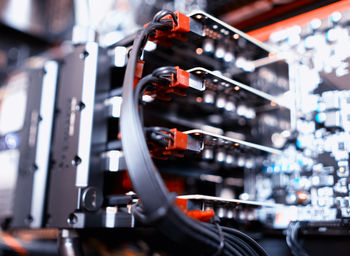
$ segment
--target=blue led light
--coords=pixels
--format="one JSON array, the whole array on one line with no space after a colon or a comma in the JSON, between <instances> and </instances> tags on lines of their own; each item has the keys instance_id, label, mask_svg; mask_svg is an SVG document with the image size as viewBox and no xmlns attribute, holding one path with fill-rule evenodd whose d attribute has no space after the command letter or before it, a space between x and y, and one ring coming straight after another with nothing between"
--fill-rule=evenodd
<instances>
[{"instance_id":1,"label":"blue led light","mask_svg":"<svg viewBox=\"0 0 350 256\"><path fill-rule=\"evenodd\" d=\"M300 140L297 140L296 143L297 148L302 148L302 144Z\"/></svg>"},{"instance_id":2,"label":"blue led light","mask_svg":"<svg viewBox=\"0 0 350 256\"><path fill-rule=\"evenodd\" d=\"M303 166L303 160L299 159L298 161L298 165L301 166Z\"/></svg>"},{"instance_id":3,"label":"blue led light","mask_svg":"<svg viewBox=\"0 0 350 256\"><path fill-rule=\"evenodd\" d=\"M6 144L7 148L12 149L17 148L17 147L19 143L19 139L17 135L15 134L13 134L9 133L11 134L6 134L5 137L5 146Z\"/></svg>"},{"instance_id":4,"label":"blue led light","mask_svg":"<svg viewBox=\"0 0 350 256\"><path fill-rule=\"evenodd\" d=\"M327 116L323 113L320 113L316 114L315 118L316 122L321 123L323 123L325 121L326 117Z\"/></svg>"}]
</instances>

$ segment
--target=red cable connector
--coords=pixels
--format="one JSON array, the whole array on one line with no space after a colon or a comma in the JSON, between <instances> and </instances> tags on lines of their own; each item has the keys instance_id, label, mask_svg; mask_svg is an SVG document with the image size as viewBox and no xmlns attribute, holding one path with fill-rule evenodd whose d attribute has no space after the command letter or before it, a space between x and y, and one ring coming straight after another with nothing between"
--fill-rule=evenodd
<instances>
[{"instance_id":1,"label":"red cable connector","mask_svg":"<svg viewBox=\"0 0 350 256\"><path fill-rule=\"evenodd\" d=\"M172 26L173 28L169 31L167 32L173 32L186 33L190 31L190 18L187 16L183 14L178 11L175 11L174 14L176 15L177 19L177 25L170 14L166 15L160 19L167 19L172 21ZM148 23L144 25L144 29L145 28L151 23Z\"/></svg>"},{"instance_id":2,"label":"red cable connector","mask_svg":"<svg viewBox=\"0 0 350 256\"><path fill-rule=\"evenodd\" d=\"M183 14L178 11L175 11L174 14L175 14L177 18L177 22L175 22L170 14L166 15L160 19L172 20L172 29L167 31L157 30L155 34L148 39L159 44L161 44L167 46L171 46L171 44L168 39L172 39L173 38L182 41L186 41L187 39L185 35L185 33L189 32L190 30L190 18L187 16ZM148 23L144 25L144 28L148 26L150 24Z\"/></svg>"},{"instance_id":3,"label":"red cable connector","mask_svg":"<svg viewBox=\"0 0 350 256\"><path fill-rule=\"evenodd\" d=\"M175 67L176 71L176 78L174 74L172 76L172 81L170 85L168 86L171 87L188 88L189 86L189 76L190 76L189 72L186 71L181 69L177 66Z\"/></svg>"},{"instance_id":4,"label":"red cable connector","mask_svg":"<svg viewBox=\"0 0 350 256\"><path fill-rule=\"evenodd\" d=\"M172 142L171 140L168 147L166 147L166 150L187 150L187 147L188 135L184 133L179 131L175 128L174 128L170 131L174 134Z\"/></svg>"},{"instance_id":5,"label":"red cable connector","mask_svg":"<svg viewBox=\"0 0 350 256\"><path fill-rule=\"evenodd\" d=\"M136 66L135 69L135 73L134 77L133 86L135 88L139 81L142 77L143 70L144 64L145 62L141 60L137 60Z\"/></svg>"},{"instance_id":6,"label":"red cable connector","mask_svg":"<svg viewBox=\"0 0 350 256\"><path fill-rule=\"evenodd\" d=\"M169 141L169 143L167 147L163 148L153 144L149 144L153 147L150 149L151 155L153 158L162 159L168 159L169 156L182 157L184 156L184 152L185 150L186 152L187 148L188 135L184 133L179 131L175 128L170 130L173 134L173 139Z\"/></svg>"},{"instance_id":7,"label":"red cable connector","mask_svg":"<svg viewBox=\"0 0 350 256\"><path fill-rule=\"evenodd\" d=\"M170 95L171 94L173 94L181 96L186 96L186 94L185 89L191 87L189 86L190 78L189 80L190 75L187 71L180 69L178 66L174 68L176 69L176 74L172 74L170 78L171 78L171 81L169 85L163 86L165 85L156 84L154 89L150 91L146 91L145 90L144 95L154 95L157 99L165 101L169 101L172 99Z\"/></svg>"},{"instance_id":8,"label":"red cable connector","mask_svg":"<svg viewBox=\"0 0 350 256\"><path fill-rule=\"evenodd\" d=\"M214 211L210 209L211 210L206 210L202 211L198 209L193 210L189 210L187 209L188 201L187 199L179 198L178 197L175 201L175 203L188 217L204 222L209 222L214 216Z\"/></svg>"},{"instance_id":9,"label":"red cable connector","mask_svg":"<svg viewBox=\"0 0 350 256\"><path fill-rule=\"evenodd\" d=\"M172 32L186 33L190 31L190 18L187 16L183 14L178 11L175 11L174 14L176 15L177 19L177 24L172 20L172 16L170 14L163 17L162 19L171 19L173 24L173 27L171 31Z\"/></svg>"},{"instance_id":10,"label":"red cable connector","mask_svg":"<svg viewBox=\"0 0 350 256\"><path fill-rule=\"evenodd\" d=\"M160 159L168 159L169 156L183 157L185 151L200 152L202 149L202 141L195 138L183 132L179 131L175 128L172 128L169 132L163 131L167 134L171 134L171 139L168 140L168 144L166 147L157 145L151 141L149 143L150 151L152 157Z\"/></svg>"}]
</instances>

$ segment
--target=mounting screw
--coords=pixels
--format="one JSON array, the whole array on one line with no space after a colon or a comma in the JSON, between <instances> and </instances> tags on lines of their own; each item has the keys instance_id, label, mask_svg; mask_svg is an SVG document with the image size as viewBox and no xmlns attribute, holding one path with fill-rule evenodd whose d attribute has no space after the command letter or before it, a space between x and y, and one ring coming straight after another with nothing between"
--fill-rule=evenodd
<instances>
[{"instance_id":1,"label":"mounting screw","mask_svg":"<svg viewBox=\"0 0 350 256\"><path fill-rule=\"evenodd\" d=\"M80 101L78 105L77 103L76 110L81 111L87 106L81 101Z\"/></svg>"},{"instance_id":2,"label":"mounting screw","mask_svg":"<svg viewBox=\"0 0 350 256\"><path fill-rule=\"evenodd\" d=\"M103 197L101 192L94 187L89 187L85 189L82 194L82 207L83 207L88 211L95 211L99 209L102 205L103 201Z\"/></svg>"},{"instance_id":3,"label":"mounting screw","mask_svg":"<svg viewBox=\"0 0 350 256\"><path fill-rule=\"evenodd\" d=\"M32 173L36 171L37 169L38 171L38 165L34 163L31 167L30 169L30 173L31 171Z\"/></svg>"},{"instance_id":4,"label":"mounting screw","mask_svg":"<svg viewBox=\"0 0 350 256\"><path fill-rule=\"evenodd\" d=\"M67 223L72 226L78 222L78 217L73 213L71 213L67 219Z\"/></svg>"},{"instance_id":5,"label":"mounting screw","mask_svg":"<svg viewBox=\"0 0 350 256\"><path fill-rule=\"evenodd\" d=\"M80 54L79 58L80 57L82 59L84 59L89 56L89 52L85 50Z\"/></svg>"},{"instance_id":6,"label":"mounting screw","mask_svg":"<svg viewBox=\"0 0 350 256\"><path fill-rule=\"evenodd\" d=\"M32 216L30 215L29 215L24 219L26 220L24 220L27 225L31 224L33 221L34 220Z\"/></svg>"},{"instance_id":7,"label":"mounting screw","mask_svg":"<svg viewBox=\"0 0 350 256\"><path fill-rule=\"evenodd\" d=\"M78 166L82 161L80 157L76 155L72 161L72 165L74 166Z\"/></svg>"}]
</instances>

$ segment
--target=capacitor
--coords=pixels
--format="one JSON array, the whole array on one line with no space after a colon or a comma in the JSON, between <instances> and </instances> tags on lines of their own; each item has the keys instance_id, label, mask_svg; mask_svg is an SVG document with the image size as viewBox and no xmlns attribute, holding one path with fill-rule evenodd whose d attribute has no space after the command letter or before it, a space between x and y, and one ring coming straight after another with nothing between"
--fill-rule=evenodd
<instances>
[{"instance_id":1,"label":"capacitor","mask_svg":"<svg viewBox=\"0 0 350 256\"><path fill-rule=\"evenodd\" d=\"M246 162L245 163L245 167L248 169L252 169L253 168L255 163L254 164L254 159L252 158L247 158Z\"/></svg>"},{"instance_id":2,"label":"capacitor","mask_svg":"<svg viewBox=\"0 0 350 256\"><path fill-rule=\"evenodd\" d=\"M212 91L207 91L205 92L204 93L203 98L203 102L207 104L214 104L215 100L215 93Z\"/></svg>"},{"instance_id":3,"label":"capacitor","mask_svg":"<svg viewBox=\"0 0 350 256\"><path fill-rule=\"evenodd\" d=\"M297 202L298 204L302 204L304 205L310 202L310 193L306 191L299 191L296 193L297 197Z\"/></svg>"},{"instance_id":4,"label":"capacitor","mask_svg":"<svg viewBox=\"0 0 350 256\"><path fill-rule=\"evenodd\" d=\"M216 162L221 163L225 162L226 157L226 153L225 150L221 149L219 149L216 151L216 155L215 158Z\"/></svg>"},{"instance_id":5,"label":"capacitor","mask_svg":"<svg viewBox=\"0 0 350 256\"><path fill-rule=\"evenodd\" d=\"M224 108L225 108L226 104L226 99L225 95L224 95L221 94L217 96L216 101L216 107L221 109Z\"/></svg>"},{"instance_id":6,"label":"capacitor","mask_svg":"<svg viewBox=\"0 0 350 256\"><path fill-rule=\"evenodd\" d=\"M246 160L243 156L239 156L237 161L237 165L240 167L244 167L245 165Z\"/></svg>"},{"instance_id":7,"label":"capacitor","mask_svg":"<svg viewBox=\"0 0 350 256\"><path fill-rule=\"evenodd\" d=\"M235 160L235 158L233 154L228 154L226 155L226 159L225 161L226 165L231 166L234 164Z\"/></svg>"},{"instance_id":8,"label":"capacitor","mask_svg":"<svg viewBox=\"0 0 350 256\"><path fill-rule=\"evenodd\" d=\"M234 101L229 99L226 101L225 108L225 109L227 112L231 112L235 111L236 107Z\"/></svg>"},{"instance_id":9,"label":"capacitor","mask_svg":"<svg viewBox=\"0 0 350 256\"><path fill-rule=\"evenodd\" d=\"M212 148L205 148L202 153L202 158L205 160L212 160L214 157L214 153Z\"/></svg>"},{"instance_id":10,"label":"capacitor","mask_svg":"<svg viewBox=\"0 0 350 256\"><path fill-rule=\"evenodd\" d=\"M219 59L225 58L224 57L226 53L226 50L225 49L222 45L218 45L215 51L215 57Z\"/></svg>"},{"instance_id":11,"label":"capacitor","mask_svg":"<svg viewBox=\"0 0 350 256\"><path fill-rule=\"evenodd\" d=\"M203 43L203 47L202 47L204 51L204 52L209 53L213 53L214 51L214 43L212 39L205 39Z\"/></svg>"},{"instance_id":12,"label":"capacitor","mask_svg":"<svg viewBox=\"0 0 350 256\"><path fill-rule=\"evenodd\" d=\"M227 51L224 56L224 61L228 63L233 61L234 59L234 55L232 51Z\"/></svg>"}]
</instances>

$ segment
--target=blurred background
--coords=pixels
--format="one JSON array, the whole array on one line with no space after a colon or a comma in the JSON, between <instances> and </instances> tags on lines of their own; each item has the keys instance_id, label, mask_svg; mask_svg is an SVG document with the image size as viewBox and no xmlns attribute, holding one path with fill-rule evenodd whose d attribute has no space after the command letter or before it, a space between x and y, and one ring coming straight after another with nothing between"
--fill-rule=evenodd
<instances>
[{"instance_id":1,"label":"blurred background","mask_svg":"<svg viewBox=\"0 0 350 256\"><path fill-rule=\"evenodd\" d=\"M9 72L17 68L29 57L43 52L48 49L60 45L63 41L72 39L72 32L75 24L93 27L99 32L100 45L108 45L119 40L135 31L141 26L150 20L156 12L162 9L177 10L187 13L194 10L201 9L231 25L246 32L326 5L337 1L327 0L320 1L314 0L219 0L215 1L203 0L177 0L173 1L157 0L105 0L101 1L91 0L76 1L70 0L45 0L0 0L0 79L4 79Z\"/></svg>"},{"instance_id":2,"label":"blurred background","mask_svg":"<svg viewBox=\"0 0 350 256\"><path fill-rule=\"evenodd\" d=\"M259 29L333 3L342 1L326 0L190 0L50 0L0 0L0 115L1 113L1 87L19 68L39 66L40 56L48 59L63 55L66 49L72 47L70 43L72 39L77 41L76 34L82 34L81 29L88 28L96 32L98 44L103 47L108 47L134 33L146 23L151 20L155 13L162 9L177 10L186 13L200 9L245 32L256 31L251 34L264 41L270 39L269 44L283 48L283 44L270 38L264 38L264 33L259 33ZM161 237L149 230L122 230L116 234L109 236L109 231L95 231L89 234L89 230L83 230L80 234L84 242L84 246L89 255L158 255L159 246L168 247L173 246L166 243L157 243L157 250L153 251L152 246L153 241L161 241ZM10 233L0 231L0 255L57 255L57 243L58 229L46 229L44 230L16 230ZM273 235L271 240L266 239L264 243L274 255L282 255L287 250L287 246L279 241L277 247ZM337 89L349 89L348 84L343 82L339 77L347 77L342 75L337 76L335 80L332 75L327 73L325 81L335 85ZM16 178L10 179L9 173L1 171L11 169L9 158L1 159L10 164L6 168L0 166L0 185L3 189L14 185L1 183L2 177L15 182ZM21 112L21 97L27 97L20 94L10 106ZM0 118L0 135L15 129L5 127ZM0 191L0 199L12 196L12 191ZM18 142L8 137L7 145L15 148ZM0 201L0 210L9 208L4 201ZM345 240L339 239L332 243L344 245ZM145 237L154 238L145 244ZM16 117L2 116L3 120ZM315 239L314 248L316 248L319 240ZM325 82L321 85L325 88L329 85ZM290 42L288 50L294 46ZM131 240L136 242L131 244L126 242ZM320 61L311 58L310 62ZM18 114L18 120L24 119ZM5 222L2 228L6 228ZM15 120L12 124L17 125ZM114 244L117 239L118 245ZM23 116L25 107L23 106Z\"/></svg>"}]
</instances>

